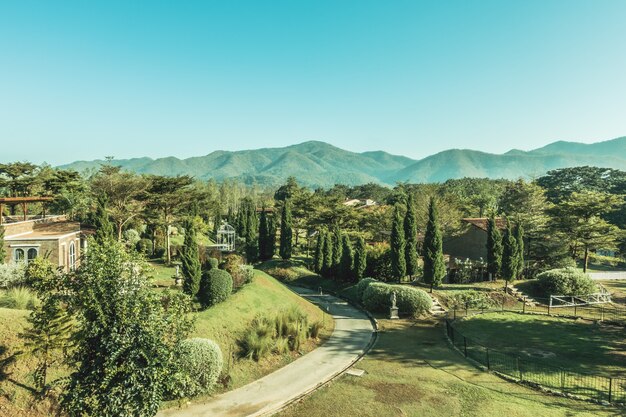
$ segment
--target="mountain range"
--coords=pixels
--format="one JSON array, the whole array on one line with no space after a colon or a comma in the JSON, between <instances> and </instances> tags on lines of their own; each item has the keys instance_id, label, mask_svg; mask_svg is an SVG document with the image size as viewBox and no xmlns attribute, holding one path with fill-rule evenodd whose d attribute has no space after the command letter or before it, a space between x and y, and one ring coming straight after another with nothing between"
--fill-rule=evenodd
<instances>
[{"instance_id":1,"label":"mountain range","mask_svg":"<svg viewBox=\"0 0 626 417\"><path fill-rule=\"evenodd\" d=\"M130 159L114 160L113 164L138 173L172 176L187 174L199 179L237 179L249 184L258 184L262 186L274 186L284 183L287 177L294 176L301 184L311 187L330 187L335 184L356 185L372 182L384 185L393 185L398 182L420 183L429 182L442 182L450 179L468 177L505 178L510 179L538 177L553 169L588 165L626 170L626 137L590 144L560 141L530 151L512 150L500 155L465 149L451 149L417 160L380 151L356 153L341 149L324 142L310 141L281 148L267 148L239 151L214 151L205 156L182 159L171 157L152 159L147 157ZM96 170L104 160L74 162L60 167L81 172Z\"/></svg>"}]
</instances>

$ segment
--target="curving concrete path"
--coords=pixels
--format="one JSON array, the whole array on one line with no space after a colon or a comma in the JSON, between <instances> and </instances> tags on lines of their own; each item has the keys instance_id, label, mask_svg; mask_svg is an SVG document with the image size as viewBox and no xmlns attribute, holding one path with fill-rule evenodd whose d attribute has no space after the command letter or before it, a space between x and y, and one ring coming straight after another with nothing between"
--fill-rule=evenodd
<instances>
[{"instance_id":1,"label":"curving concrete path","mask_svg":"<svg viewBox=\"0 0 626 417\"><path fill-rule=\"evenodd\" d=\"M335 329L329 340L321 346L286 366L260 379L242 387L208 399L204 402L193 404L183 409L173 408L160 412L156 417L236 417L269 415L281 409L286 405L312 391L347 369L364 353L372 340L374 329L368 317L362 312L340 299L326 295L321 296L310 290L292 287L294 291L328 311L335 318Z\"/></svg>"}]
</instances>

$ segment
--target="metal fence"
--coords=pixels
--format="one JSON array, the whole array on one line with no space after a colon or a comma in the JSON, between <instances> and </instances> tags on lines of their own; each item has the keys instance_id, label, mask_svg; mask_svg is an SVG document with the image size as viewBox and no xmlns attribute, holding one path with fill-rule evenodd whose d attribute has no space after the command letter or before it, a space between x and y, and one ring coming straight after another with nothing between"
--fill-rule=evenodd
<instances>
[{"instance_id":1,"label":"metal fence","mask_svg":"<svg viewBox=\"0 0 626 417\"><path fill-rule=\"evenodd\" d=\"M466 357L475 361L489 370L528 384L540 386L549 390L596 401L620 404L626 403L626 378L618 378L575 372L537 362L531 358L525 358L489 348L464 335L457 330L450 319L446 319L446 327L447 335L452 344ZM469 309L462 312L470 315Z\"/></svg>"}]
</instances>

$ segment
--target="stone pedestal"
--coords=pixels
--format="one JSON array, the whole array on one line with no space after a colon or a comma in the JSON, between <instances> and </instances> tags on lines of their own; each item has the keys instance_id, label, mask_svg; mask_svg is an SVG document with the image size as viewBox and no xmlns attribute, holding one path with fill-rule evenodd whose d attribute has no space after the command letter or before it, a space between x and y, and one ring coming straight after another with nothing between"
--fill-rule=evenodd
<instances>
[{"instance_id":1,"label":"stone pedestal","mask_svg":"<svg viewBox=\"0 0 626 417\"><path fill-rule=\"evenodd\" d=\"M396 307L391 307L390 310L390 319L399 319L398 312L398 308Z\"/></svg>"}]
</instances>

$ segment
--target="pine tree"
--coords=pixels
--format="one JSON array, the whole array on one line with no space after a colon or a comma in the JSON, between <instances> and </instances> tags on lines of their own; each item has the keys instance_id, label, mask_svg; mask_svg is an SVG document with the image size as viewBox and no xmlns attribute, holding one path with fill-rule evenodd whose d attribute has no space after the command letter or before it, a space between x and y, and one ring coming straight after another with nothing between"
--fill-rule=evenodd
<instances>
[{"instance_id":1,"label":"pine tree","mask_svg":"<svg viewBox=\"0 0 626 417\"><path fill-rule=\"evenodd\" d=\"M268 255L271 260L275 256L276 248L277 222L275 216L271 216L267 218L268 224L268 238L267 245Z\"/></svg>"},{"instance_id":2,"label":"pine tree","mask_svg":"<svg viewBox=\"0 0 626 417\"><path fill-rule=\"evenodd\" d=\"M438 217L435 199L431 196L429 207L429 213L424 242L424 281L430 285L431 289L440 285L446 273L445 262L444 262L442 246L442 238L438 223Z\"/></svg>"},{"instance_id":3,"label":"pine tree","mask_svg":"<svg viewBox=\"0 0 626 417\"><path fill-rule=\"evenodd\" d=\"M403 220L400 207L397 203L394 208L391 235L391 264L393 277L399 281L406 276L406 269L405 248L406 244L404 235Z\"/></svg>"},{"instance_id":4,"label":"pine tree","mask_svg":"<svg viewBox=\"0 0 626 417\"><path fill-rule=\"evenodd\" d=\"M334 247L333 242L333 234L326 230L325 235L323 242L324 242L322 275L327 278L331 276L332 272L333 260L333 251Z\"/></svg>"},{"instance_id":5,"label":"pine tree","mask_svg":"<svg viewBox=\"0 0 626 417\"><path fill-rule=\"evenodd\" d=\"M192 219L189 219L184 222L185 236L181 256L181 270L183 278L183 292L192 297L196 296L199 290L201 277L201 266L199 258L198 247L195 227Z\"/></svg>"},{"instance_id":6,"label":"pine tree","mask_svg":"<svg viewBox=\"0 0 626 417\"><path fill-rule=\"evenodd\" d=\"M292 219L291 212L291 204L289 199L285 199L282 210L281 219L280 247L279 254L283 260L287 260L291 258L292 254L293 246L292 239L293 241Z\"/></svg>"},{"instance_id":7,"label":"pine tree","mask_svg":"<svg viewBox=\"0 0 626 417\"><path fill-rule=\"evenodd\" d=\"M502 274L505 281L505 288L508 287L508 282L516 278L518 269L517 262L517 242L510 223L507 220L507 226L503 238Z\"/></svg>"},{"instance_id":8,"label":"pine tree","mask_svg":"<svg viewBox=\"0 0 626 417\"><path fill-rule=\"evenodd\" d=\"M101 244L105 242L114 240L115 233L113 225L110 220L107 210L107 198L104 196L99 196L97 200L96 210L92 218L92 224L96 230L94 238L97 242Z\"/></svg>"},{"instance_id":9,"label":"pine tree","mask_svg":"<svg viewBox=\"0 0 626 417\"><path fill-rule=\"evenodd\" d=\"M6 251L4 245L4 239L5 235L4 228L0 226L0 265L5 263L6 255ZM0 213L0 216L2 216L2 213Z\"/></svg>"},{"instance_id":10,"label":"pine tree","mask_svg":"<svg viewBox=\"0 0 626 417\"><path fill-rule=\"evenodd\" d=\"M406 243L405 249L406 269L406 274L410 276L416 275L418 271L417 237L417 223L416 219L414 198L412 193L409 193L407 204L407 209L404 220L404 231Z\"/></svg>"},{"instance_id":11,"label":"pine tree","mask_svg":"<svg viewBox=\"0 0 626 417\"><path fill-rule=\"evenodd\" d=\"M501 274L502 258L502 253L503 249L502 244L502 236L498 228L493 216L488 219L487 228L487 270L495 280Z\"/></svg>"},{"instance_id":12,"label":"pine tree","mask_svg":"<svg viewBox=\"0 0 626 417\"><path fill-rule=\"evenodd\" d=\"M358 237L355 249L354 272L354 276L357 281L363 279L364 275L367 264L367 255L365 241L363 237Z\"/></svg>"},{"instance_id":13,"label":"pine tree","mask_svg":"<svg viewBox=\"0 0 626 417\"><path fill-rule=\"evenodd\" d=\"M260 216L259 224L259 228L258 247L259 257L261 261L265 261L271 259L273 255L270 247L271 243L270 231L270 227L268 218L264 207Z\"/></svg>"},{"instance_id":14,"label":"pine tree","mask_svg":"<svg viewBox=\"0 0 626 417\"><path fill-rule=\"evenodd\" d=\"M332 239L333 253L332 260L331 275L336 278L341 274L340 267L342 255L342 234L341 230L337 227L334 232Z\"/></svg>"},{"instance_id":15,"label":"pine tree","mask_svg":"<svg viewBox=\"0 0 626 417\"><path fill-rule=\"evenodd\" d=\"M514 234L516 242L516 253L517 273L517 277L522 276L524 271L524 262L525 264L524 255L524 233L523 226L518 222L514 230Z\"/></svg>"},{"instance_id":16,"label":"pine tree","mask_svg":"<svg viewBox=\"0 0 626 417\"><path fill-rule=\"evenodd\" d=\"M314 268L314 272L321 273L323 269L324 259L324 249L325 231L318 231L316 247L314 257L314 263L313 261Z\"/></svg>"},{"instance_id":17,"label":"pine tree","mask_svg":"<svg viewBox=\"0 0 626 417\"><path fill-rule=\"evenodd\" d=\"M343 280L348 281L352 281L353 277L354 255L351 242L347 235L342 235L342 253L340 265L340 275Z\"/></svg>"}]
</instances>

